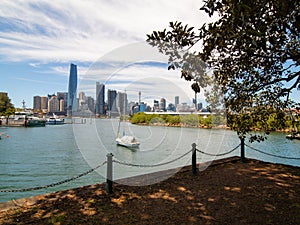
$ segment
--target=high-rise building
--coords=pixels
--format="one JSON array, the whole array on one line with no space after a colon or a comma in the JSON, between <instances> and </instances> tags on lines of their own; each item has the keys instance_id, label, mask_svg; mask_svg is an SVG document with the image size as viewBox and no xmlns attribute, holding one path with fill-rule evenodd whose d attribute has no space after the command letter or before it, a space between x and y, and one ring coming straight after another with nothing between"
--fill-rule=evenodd
<instances>
[{"instance_id":1,"label":"high-rise building","mask_svg":"<svg viewBox=\"0 0 300 225\"><path fill-rule=\"evenodd\" d=\"M159 111L159 101L158 100L154 100L153 109L154 113L155 112Z\"/></svg>"},{"instance_id":2,"label":"high-rise building","mask_svg":"<svg viewBox=\"0 0 300 225\"><path fill-rule=\"evenodd\" d=\"M59 101L57 97L58 96L53 96L49 99L48 104L48 112L59 112Z\"/></svg>"},{"instance_id":3,"label":"high-rise building","mask_svg":"<svg viewBox=\"0 0 300 225\"><path fill-rule=\"evenodd\" d=\"M41 111L41 97L39 96L34 96L33 99L33 110L39 111L40 109Z\"/></svg>"},{"instance_id":4,"label":"high-rise building","mask_svg":"<svg viewBox=\"0 0 300 225\"><path fill-rule=\"evenodd\" d=\"M64 101L65 100L61 99L59 101L59 110L60 112L64 112L65 110L64 105Z\"/></svg>"},{"instance_id":5,"label":"high-rise building","mask_svg":"<svg viewBox=\"0 0 300 225\"><path fill-rule=\"evenodd\" d=\"M57 92L57 97L59 101L63 100L63 107L60 107L60 111L63 112L67 112L67 107L68 107L67 103L68 99L68 92Z\"/></svg>"},{"instance_id":6,"label":"high-rise building","mask_svg":"<svg viewBox=\"0 0 300 225\"><path fill-rule=\"evenodd\" d=\"M111 112L117 112L116 100L117 96L117 92L114 90L112 90L108 89L107 94L107 110Z\"/></svg>"},{"instance_id":7,"label":"high-rise building","mask_svg":"<svg viewBox=\"0 0 300 225\"><path fill-rule=\"evenodd\" d=\"M145 112L147 107L147 104L143 103L145 102L140 102L139 108L139 112Z\"/></svg>"},{"instance_id":8,"label":"high-rise building","mask_svg":"<svg viewBox=\"0 0 300 225\"><path fill-rule=\"evenodd\" d=\"M162 98L160 99L159 110L161 111L165 111L166 109L166 99Z\"/></svg>"},{"instance_id":9,"label":"high-rise building","mask_svg":"<svg viewBox=\"0 0 300 225\"><path fill-rule=\"evenodd\" d=\"M43 112L47 112L48 108L48 97L46 96L42 96L41 99L41 109Z\"/></svg>"},{"instance_id":10,"label":"high-rise building","mask_svg":"<svg viewBox=\"0 0 300 225\"><path fill-rule=\"evenodd\" d=\"M179 96L175 96L175 106L176 108L179 103Z\"/></svg>"},{"instance_id":11,"label":"high-rise building","mask_svg":"<svg viewBox=\"0 0 300 225\"><path fill-rule=\"evenodd\" d=\"M122 93L123 92L118 92L117 96L117 100L116 102L117 108L119 111L120 115L125 115L123 114L127 115L128 113L127 108L128 102L127 98L127 94L126 92Z\"/></svg>"},{"instance_id":12,"label":"high-rise building","mask_svg":"<svg viewBox=\"0 0 300 225\"><path fill-rule=\"evenodd\" d=\"M76 104L77 98L76 100L77 84L77 67L75 64L71 64L70 67L69 81L68 92L67 108L67 112L68 116L72 116L72 110L76 110L75 106L78 104Z\"/></svg>"},{"instance_id":13,"label":"high-rise building","mask_svg":"<svg viewBox=\"0 0 300 225\"><path fill-rule=\"evenodd\" d=\"M105 113L104 107L105 105L105 85L98 82L96 82L96 114L100 115L104 115Z\"/></svg>"},{"instance_id":14,"label":"high-rise building","mask_svg":"<svg viewBox=\"0 0 300 225\"><path fill-rule=\"evenodd\" d=\"M92 96L87 96L87 100L85 101L87 101L88 109L89 110L93 113L95 113L95 103L94 98L90 97Z\"/></svg>"}]
</instances>

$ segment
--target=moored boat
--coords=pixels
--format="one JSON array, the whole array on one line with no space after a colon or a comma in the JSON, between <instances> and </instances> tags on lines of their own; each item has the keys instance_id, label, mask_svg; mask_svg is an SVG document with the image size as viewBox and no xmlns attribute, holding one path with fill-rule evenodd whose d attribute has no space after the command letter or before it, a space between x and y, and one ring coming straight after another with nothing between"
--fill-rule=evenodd
<instances>
[{"instance_id":1,"label":"moored boat","mask_svg":"<svg viewBox=\"0 0 300 225\"><path fill-rule=\"evenodd\" d=\"M54 113L53 116L47 119L46 124L49 125L61 125L65 123L64 119L60 118L58 118Z\"/></svg>"},{"instance_id":2,"label":"moored boat","mask_svg":"<svg viewBox=\"0 0 300 225\"><path fill-rule=\"evenodd\" d=\"M124 147L131 148L138 148L140 144L136 139L135 137L131 136L124 135L126 136L116 138L116 144Z\"/></svg>"},{"instance_id":3,"label":"moored boat","mask_svg":"<svg viewBox=\"0 0 300 225\"><path fill-rule=\"evenodd\" d=\"M19 112L15 112L15 114L14 115L9 117L7 120L5 125L10 126L17 126L34 127L38 127L45 126L46 122L46 120L45 119L34 116L32 112L30 111L23 111Z\"/></svg>"}]
</instances>

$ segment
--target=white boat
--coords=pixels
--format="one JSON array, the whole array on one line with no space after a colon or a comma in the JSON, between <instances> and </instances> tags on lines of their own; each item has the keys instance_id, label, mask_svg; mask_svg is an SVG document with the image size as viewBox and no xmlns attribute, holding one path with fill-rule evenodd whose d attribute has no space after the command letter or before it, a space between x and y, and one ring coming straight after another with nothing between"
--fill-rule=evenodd
<instances>
[{"instance_id":1,"label":"white boat","mask_svg":"<svg viewBox=\"0 0 300 225\"><path fill-rule=\"evenodd\" d=\"M116 144L122 146L129 148L138 148L140 144L136 139L136 138L132 136L128 136L127 135L120 137L116 138Z\"/></svg>"},{"instance_id":2,"label":"white boat","mask_svg":"<svg viewBox=\"0 0 300 225\"><path fill-rule=\"evenodd\" d=\"M118 130L117 134L116 143L117 145L129 148L138 148L140 144L134 136L126 135L124 129L123 134L121 137L120 130L120 129L122 121L122 116L121 114L118 126ZM125 111L124 114L125 116Z\"/></svg>"},{"instance_id":3,"label":"white boat","mask_svg":"<svg viewBox=\"0 0 300 225\"><path fill-rule=\"evenodd\" d=\"M60 125L64 124L64 119L58 118L53 112L53 116L47 119L46 124L49 125Z\"/></svg>"}]
</instances>

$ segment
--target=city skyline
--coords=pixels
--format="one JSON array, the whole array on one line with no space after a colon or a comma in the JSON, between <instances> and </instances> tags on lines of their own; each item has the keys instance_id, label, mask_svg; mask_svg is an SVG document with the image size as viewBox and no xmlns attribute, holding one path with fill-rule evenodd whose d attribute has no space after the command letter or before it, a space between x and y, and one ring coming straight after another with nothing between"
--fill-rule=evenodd
<instances>
[{"instance_id":1,"label":"city skyline","mask_svg":"<svg viewBox=\"0 0 300 225\"><path fill-rule=\"evenodd\" d=\"M177 111L177 106L179 111L186 111L195 110L195 104L190 105L185 102L180 102L180 96L174 96L174 101L167 101L163 97L158 100L154 99L152 104L146 103L141 100L142 93L140 90L138 93L138 101L128 100L126 92L121 92L114 90L109 89L105 90L105 85L96 82L96 92L99 92L99 105L102 105L103 108L100 114L100 112L96 105L97 101L92 96L88 96L83 92L79 92L74 101L76 107L73 108L73 112L78 112L88 110L93 113L100 115L112 115L116 113L120 113L124 114L141 112L150 111L156 112L165 111ZM68 92L57 92L57 94L49 94L46 96L33 96L33 105L32 109L37 112L50 113L58 113L67 115L68 111L67 104ZM197 110L203 109L203 105L201 102L197 104Z\"/></svg>"},{"instance_id":2,"label":"city skyline","mask_svg":"<svg viewBox=\"0 0 300 225\"><path fill-rule=\"evenodd\" d=\"M198 10L202 3L195 0L179 0L171 1L167 0L153 1L146 0L142 2L134 0L129 2L119 1L109 2L101 0L81 1L66 1L62 2L46 0L40 3L35 1L15 1L0 1L0 15L1 19L0 26L0 91L8 93L15 107L22 107L23 98L30 108L33 104L32 96L44 95L44 93L67 92L68 86L69 64L73 63L77 65L78 74L81 79L89 72L92 65L105 55L118 48L146 40L146 35L154 30L164 27L171 21L180 20L195 26L201 21L207 21L208 17ZM159 74L164 77L170 77L171 72L167 70L167 65L148 64L147 66L126 68L126 75L117 76L111 89L124 91L117 86L142 76L145 68L145 73L151 73L153 77ZM180 72L176 71L172 76L179 78L176 82L180 85L191 86L180 83ZM97 80L102 83L106 83L105 75L100 74ZM138 89L145 89L150 88L152 84L145 85ZM117 17L111 15L119 15Z\"/></svg>"}]
</instances>

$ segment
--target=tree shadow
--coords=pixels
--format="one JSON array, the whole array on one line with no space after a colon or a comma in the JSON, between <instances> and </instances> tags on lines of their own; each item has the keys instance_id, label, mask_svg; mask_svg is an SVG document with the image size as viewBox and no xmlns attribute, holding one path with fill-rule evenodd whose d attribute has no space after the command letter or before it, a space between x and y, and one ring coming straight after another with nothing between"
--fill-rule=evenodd
<instances>
[{"instance_id":1,"label":"tree shadow","mask_svg":"<svg viewBox=\"0 0 300 225\"><path fill-rule=\"evenodd\" d=\"M113 184L113 194L108 194L105 190L105 184L98 184L49 194L37 197L34 205L19 208L0 213L0 224L7 224L300 224L300 194L299 190L300 184L300 168L296 167L267 163L255 160L248 160L247 164L238 161L228 162L210 166L205 170L192 175L191 167L186 167L168 179L151 185L143 186L131 186L120 184ZM133 179L132 182L142 182L150 177L140 176Z\"/></svg>"}]
</instances>

